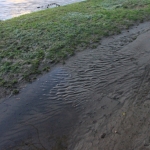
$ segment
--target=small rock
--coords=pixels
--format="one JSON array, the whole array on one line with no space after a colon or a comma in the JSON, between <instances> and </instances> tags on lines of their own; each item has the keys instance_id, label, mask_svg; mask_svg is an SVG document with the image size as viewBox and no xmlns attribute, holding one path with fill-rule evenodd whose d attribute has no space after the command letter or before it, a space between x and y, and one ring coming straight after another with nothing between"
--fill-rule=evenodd
<instances>
[{"instance_id":1,"label":"small rock","mask_svg":"<svg viewBox=\"0 0 150 150\"><path fill-rule=\"evenodd\" d=\"M144 145L145 147L149 146L149 144L145 143Z\"/></svg>"},{"instance_id":2,"label":"small rock","mask_svg":"<svg viewBox=\"0 0 150 150\"><path fill-rule=\"evenodd\" d=\"M93 123L94 124L98 121L94 120Z\"/></svg>"},{"instance_id":3,"label":"small rock","mask_svg":"<svg viewBox=\"0 0 150 150\"><path fill-rule=\"evenodd\" d=\"M101 136L101 138L105 138L106 134L107 133L103 133Z\"/></svg>"},{"instance_id":4,"label":"small rock","mask_svg":"<svg viewBox=\"0 0 150 150\"><path fill-rule=\"evenodd\" d=\"M125 116L126 114L126 112L123 112L122 115Z\"/></svg>"}]
</instances>

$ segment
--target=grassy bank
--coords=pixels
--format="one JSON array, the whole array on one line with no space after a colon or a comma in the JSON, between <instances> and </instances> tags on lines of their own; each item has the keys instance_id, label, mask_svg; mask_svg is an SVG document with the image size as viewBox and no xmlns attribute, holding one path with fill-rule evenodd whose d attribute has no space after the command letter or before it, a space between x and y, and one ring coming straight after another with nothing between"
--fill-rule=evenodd
<instances>
[{"instance_id":1,"label":"grassy bank","mask_svg":"<svg viewBox=\"0 0 150 150\"><path fill-rule=\"evenodd\" d=\"M14 90L14 93L18 91L14 89L19 82L26 81L31 81L36 78L37 75L50 70L50 65L59 62L64 62L64 60L70 56L74 55L75 51L82 50L89 46L93 43L98 43L102 37L105 37L113 34L120 33L122 29L127 29L131 26L136 22L142 22L150 19L150 0L88 0L85 2L83 2L65 6L46 10L26 15L20 17L5 21L0 21L0 86L6 89Z\"/></svg>"}]
</instances>

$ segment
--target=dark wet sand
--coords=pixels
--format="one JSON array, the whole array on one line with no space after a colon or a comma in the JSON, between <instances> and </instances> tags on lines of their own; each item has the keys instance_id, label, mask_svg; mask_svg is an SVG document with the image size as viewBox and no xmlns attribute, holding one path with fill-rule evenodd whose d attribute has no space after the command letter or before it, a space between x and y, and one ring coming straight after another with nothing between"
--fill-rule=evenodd
<instances>
[{"instance_id":1,"label":"dark wet sand","mask_svg":"<svg viewBox=\"0 0 150 150\"><path fill-rule=\"evenodd\" d=\"M150 149L150 22L148 23L142 24L128 31L123 32L121 35L111 37L103 40L96 50L88 50L87 53L78 54L74 60L83 62L83 60L88 60L88 63L82 64L82 68L80 71L80 76L84 76L92 75L92 80L90 84L91 93L82 116L80 114L80 121L77 128L74 131L70 140L69 150L146 150Z\"/></svg>"},{"instance_id":2,"label":"dark wet sand","mask_svg":"<svg viewBox=\"0 0 150 150\"><path fill-rule=\"evenodd\" d=\"M150 42L150 21L139 25L127 31L123 31L122 34L110 37L102 40L96 49L88 49L82 52L80 52L68 60L65 65L59 65L53 68L51 72L43 76L33 83L24 88L19 95L7 98L0 103L0 149L17 150L15 149L24 150L50 150L55 147L63 150L67 146L69 150L146 150L150 149L150 133L149 129L150 125L150 113L149 109L150 105Z\"/></svg>"}]
</instances>

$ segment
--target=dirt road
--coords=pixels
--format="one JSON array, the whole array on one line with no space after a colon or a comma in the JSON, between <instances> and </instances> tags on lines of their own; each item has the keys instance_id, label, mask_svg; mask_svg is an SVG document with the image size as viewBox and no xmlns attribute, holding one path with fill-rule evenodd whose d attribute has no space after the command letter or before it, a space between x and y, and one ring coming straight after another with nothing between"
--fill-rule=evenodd
<instances>
[{"instance_id":1,"label":"dirt road","mask_svg":"<svg viewBox=\"0 0 150 150\"><path fill-rule=\"evenodd\" d=\"M102 40L96 49L88 49L67 60L66 64L56 66L52 71L38 79L38 80L24 88L19 95L4 99L0 104L0 149L39 150L63 150L67 148L69 150L146 150L150 149L150 91L150 21L139 25L127 31L122 31L121 35L116 35Z\"/></svg>"}]
</instances>

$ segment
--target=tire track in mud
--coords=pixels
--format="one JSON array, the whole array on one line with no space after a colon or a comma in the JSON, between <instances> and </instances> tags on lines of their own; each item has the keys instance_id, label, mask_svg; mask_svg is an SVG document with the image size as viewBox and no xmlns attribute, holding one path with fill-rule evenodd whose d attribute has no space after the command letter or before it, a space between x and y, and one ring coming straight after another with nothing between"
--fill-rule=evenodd
<instances>
[{"instance_id":1,"label":"tire track in mud","mask_svg":"<svg viewBox=\"0 0 150 150\"><path fill-rule=\"evenodd\" d=\"M135 97L133 93L137 92L140 93L148 80L149 72L149 67L146 63L150 62L148 57L146 57L150 52L147 50L131 50L128 44L135 40L137 36L149 30L150 22L142 24L128 31L130 32L125 31L120 35L110 37L101 41L101 44L95 49L89 49L79 53L74 57L70 58L63 67L60 65L53 68L51 72L39 78L40 79L24 88L19 95L8 98L0 104L0 149L34 149L43 149L50 150L54 148L64 149L67 145L67 141L72 141L68 148L72 150L75 149L79 150L82 149L90 149L94 150L101 143L100 139L101 133L105 132L111 136L110 127L112 131L116 122L112 121L112 125L109 124L109 121L114 119L114 117L119 111L123 111L124 107L129 105L131 103L126 104L126 100ZM149 84L147 88L148 91Z\"/></svg>"}]
</instances>

